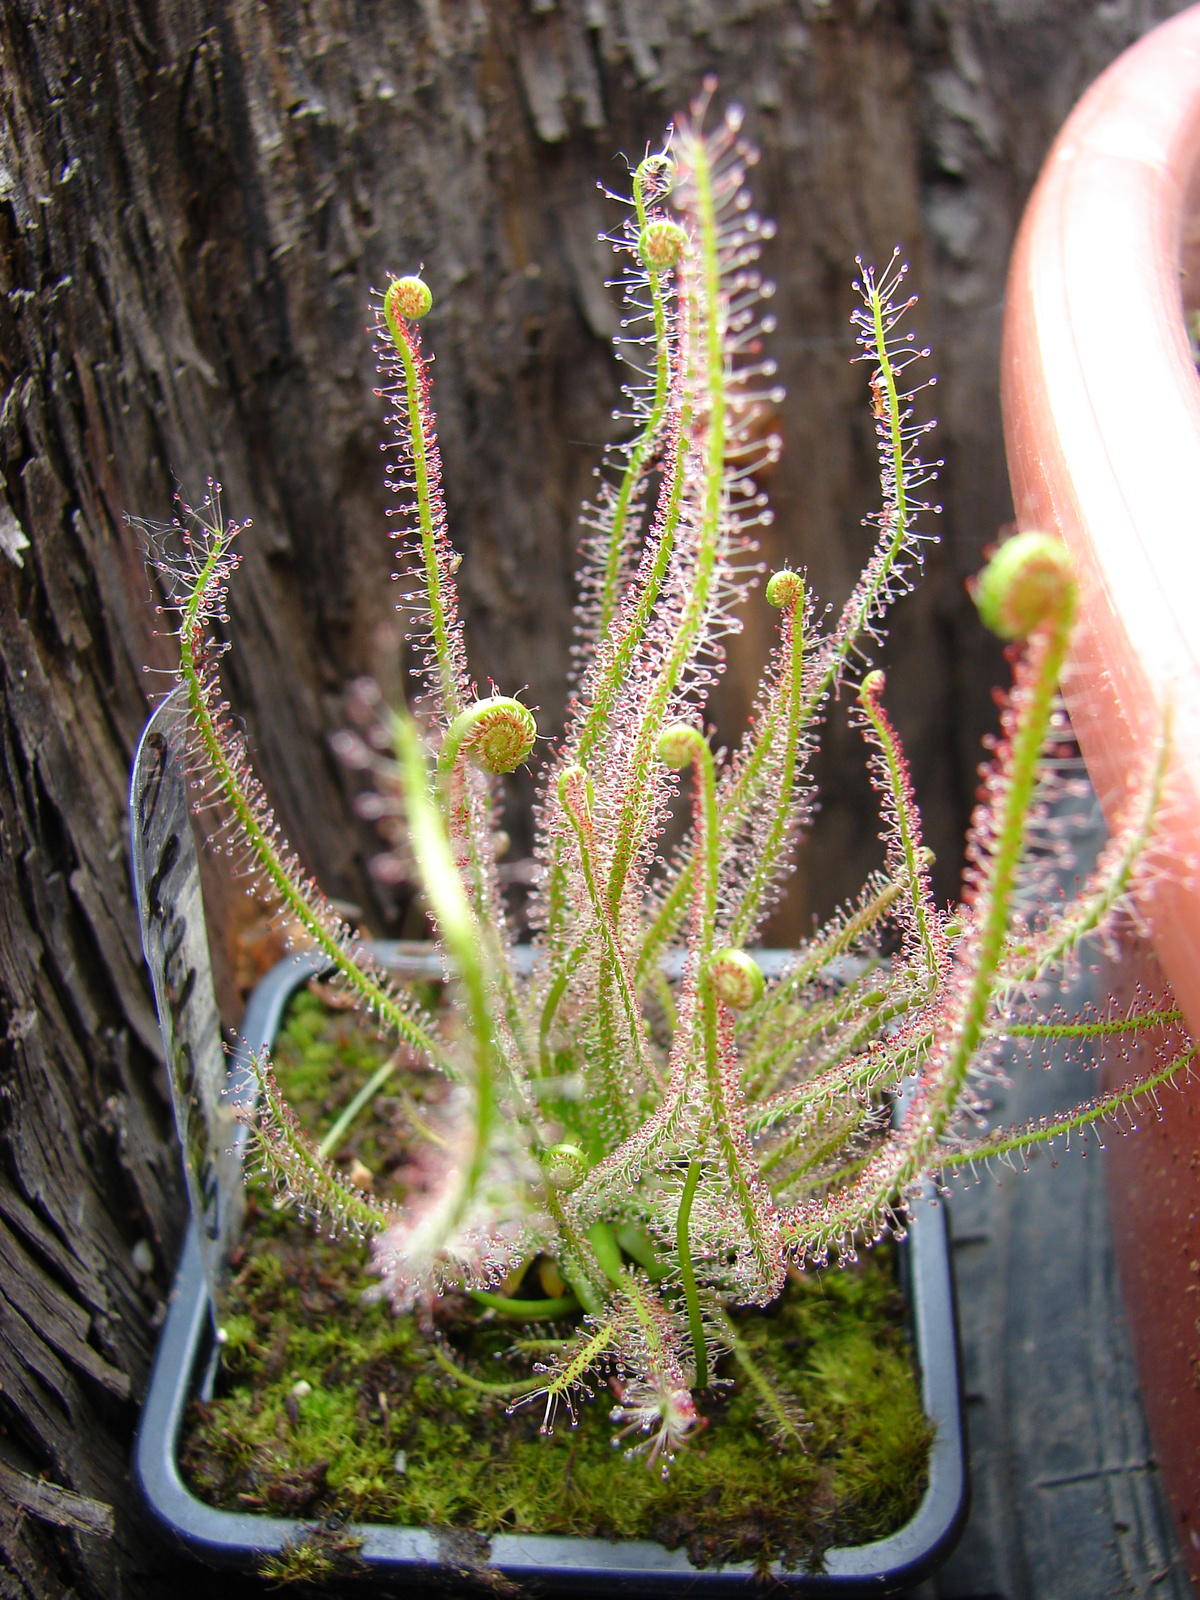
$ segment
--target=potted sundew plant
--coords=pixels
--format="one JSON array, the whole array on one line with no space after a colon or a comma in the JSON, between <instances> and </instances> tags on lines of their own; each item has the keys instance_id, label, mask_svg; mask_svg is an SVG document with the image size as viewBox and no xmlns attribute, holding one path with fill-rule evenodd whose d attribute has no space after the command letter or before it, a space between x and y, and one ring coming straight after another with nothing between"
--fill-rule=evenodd
<instances>
[{"instance_id":1,"label":"potted sundew plant","mask_svg":"<svg viewBox=\"0 0 1200 1600\"><path fill-rule=\"evenodd\" d=\"M516 697L477 694L466 661L420 323L433 297L419 276L392 280L377 311L379 349L392 430L403 605L417 650L419 686L410 706L387 704L373 684L356 684L340 753L370 777L393 868L418 879L450 982L437 998L402 989L311 882L282 838L220 690L218 624L237 561L238 524L224 520L217 492L175 523L176 560L162 564L181 615L179 697L187 701L187 757L203 803L219 807L221 837L396 1057L384 1061L319 1146L290 1105L268 1051L254 1052L236 1107L271 1192L329 1232L369 1242L372 1294L411 1326L445 1330L455 1308L473 1304L517 1361L497 1370L496 1349L446 1339L431 1348L439 1376L545 1432L607 1413L620 1446L663 1476L718 1448L732 1378L757 1409L772 1473L804 1455L808 1423L760 1332L786 1323L806 1269L854 1263L858 1247L902 1230L924 1185L964 1166L1014 1156L1118 1114L1177 1072L1193 1053L1173 1035L1142 1078L1049 1124L978 1132L1002 1039L1162 1034L1179 1016L1164 1008L1064 1017L1053 1010L1054 973L1123 915L1147 870L1167 748L1165 732L1147 755L1106 852L1072 901L1057 894L1062 853L1052 817L1069 730L1055 688L1075 617L1075 583L1062 545L1034 532L1003 544L976 586L982 618L1011 642L1013 678L971 826L964 903L938 907L903 751L885 710L883 674L862 668L888 607L919 565L926 484L909 370L925 355L903 328L905 268L859 269L854 325L871 388L883 489L874 554L845 607L825 625L799 571L772 572L764 591L780 622L749 727L732 755L712 751L703 712L734 610L756 581L755 533L772 515L758 477L781 447L765 426L775 369L763 345L773 326L758 258L772 231L750 208L745 179L754 159L734 108L706 132L711 87L637 171L620 245L629 328L642 330L647 378L631 392L634 424L586 514L578 670L565 733L541 763L533 954L513 948L498 879L496 778L533 757L536 719ZM754 940L782 885L812 797L807 764L833 696L850 691L881 806L887 861L858 897L784 962L764 963ZM401 1059L436 1093L400 1092L421 1147L401 1200L376 1193L371 1163L332 1161L373 1090L396 1086ZM223 1330L234 1369L260 1336L237 1296L275 1268L239 1254ZM319 1314L346 1297L332 1270L312 1268L304 1285ZM280 1438L314 1402L310 1377L285 1371L290 1387ZM659 841L676 804L686 804L691 826L664 864ZM242 1489L241 1505L276 1511L302 1502ZM364 1390L386 1439L396 1400ZM717 1555L789 1553L759 1541ZM209 1430L232 1440L228 1410Z\"/></svg>"}]
</instances>

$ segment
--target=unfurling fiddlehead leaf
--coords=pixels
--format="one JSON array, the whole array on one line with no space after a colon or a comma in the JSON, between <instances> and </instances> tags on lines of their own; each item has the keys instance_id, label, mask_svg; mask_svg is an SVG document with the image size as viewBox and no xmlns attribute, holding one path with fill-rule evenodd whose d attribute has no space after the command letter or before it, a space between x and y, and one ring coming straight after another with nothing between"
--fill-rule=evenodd
<instances>
[{"instance_id":1,"label":"unfurling fiddlehead leaf","mask_svg":"<svg viewBox=\"0 0 1200 1600\"><path fill-rule=\"evenodd\" d=\"M753 958L744 951L725 947L714 954L709 967L709 980L718 998L731 1009L743 1011L755 1006L763 998L764 980L761 968Z\"/></svg>"},{"instance_id":2,"label":"unfurling fiddlehead leaf","mask_svg":"<svg viewBox=\"0 0 1200 1600\"><path fill-rule=\"evenodd\" d=\"M476 701L460 712L447 730L439 757L439 772L450 772L463 758L491 773L498 775L512 772L529 757L537 737L536 723L532 714L521 702L509 697L494 696Z\"/></svg>"}]
</instances>

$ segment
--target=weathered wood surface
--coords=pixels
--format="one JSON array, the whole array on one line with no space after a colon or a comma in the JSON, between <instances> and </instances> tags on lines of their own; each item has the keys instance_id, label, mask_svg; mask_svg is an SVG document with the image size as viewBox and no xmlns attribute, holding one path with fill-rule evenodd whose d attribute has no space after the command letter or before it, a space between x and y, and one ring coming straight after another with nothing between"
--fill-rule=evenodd
<instances>
[{"instance_id":1,"label":"weathered wood surface","mask_svg":"<svg viewBox=\"0 0 1200 1600\"><path fill-rule=\"evenodd\" d=\"M945 515L928 585L900 610L890 654L895 715L910 739L936 847L952 860L997 663L973 628L960 583L1009 511L995 398L1000 302L1008 243L1043 150L1085 81L1171 4L901 0L558 0L362 5L326 0L3 1L0 10L0 640L0 1279L0 1595L53 1599L188 1593L188 1568L161 1554L139 1519L127 1478L128 1449L182 1221L182 1187L129 884L124 792L147 702L143 663L163 663L139 552L121 512L168 516L175 478L195 495L215 473L236 513L255 518L234 600L229 685L290 835L326 883L386 932L389 906L362 869L369 846L324 743L345 678L386 658L390 591L366 294L389 269L424 263L438 303L430 319L450 511L475 670L529 690L546 729L561 717L576 509L609 424L618 382L607 344L618 314L599 284L610 260L594 236L612 220L596 192L716 67L764 150L757 195L780 225L769 268L777 278L787 455L771 486L779 512L769 554L807 563L819 591L837 603L857 572L872 489L871 436L861 372L848 369L849 262L903 243L925 298L918 329L937 344ZM829 793L783 934L859 881L877 833L855 742L836 719L822 767ZM719 711L733 725L764 641L760 607L734 653ZM226 980L235 901L206 883Z\"/></svg>"}]
</instances>

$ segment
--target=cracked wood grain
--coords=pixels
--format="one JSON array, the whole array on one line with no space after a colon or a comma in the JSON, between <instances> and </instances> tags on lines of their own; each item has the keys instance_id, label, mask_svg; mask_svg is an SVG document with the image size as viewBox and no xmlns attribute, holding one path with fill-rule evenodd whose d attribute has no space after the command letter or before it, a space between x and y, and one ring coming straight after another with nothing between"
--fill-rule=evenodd
<instances>
[{"instance_id":1,"label":"cracked wood grain","mask_svg":"<svg viewBox=\"0 0 1200 1600\"><path fill-rule=\"evenodd\" d=\"M111 1506L40 1479L32 1478L0 1462L0 1487L13 1503L40 1520L60 1527L107 1538L114 1532L114 1514Z\"/></svg>"}]
</instances>

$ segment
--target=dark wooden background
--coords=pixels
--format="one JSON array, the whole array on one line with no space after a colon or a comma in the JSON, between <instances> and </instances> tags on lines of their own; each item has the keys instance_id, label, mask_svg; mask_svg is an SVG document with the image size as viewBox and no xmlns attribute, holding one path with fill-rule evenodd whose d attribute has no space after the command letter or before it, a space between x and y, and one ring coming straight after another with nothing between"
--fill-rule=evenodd
<instances>
[{"instance_id":1,"label":"dark wooden background","mask_svg":"<svg viewBox=\"0 0 1200 1600\"><path fill-rule=\"evenodd\" d=\"M426 264L447 496L475 670L509 690L527 683L544 732L562 719L576 514L617 399L616 305L600 284L613 259L595 240L614 220L600 195L714 69L764 150L755 189L780 228L767 267L777 279L786 456L771 485L778 516L768 556L805 564L822 596L840 603L858 571L874 488L864 372L848 367L852 258L904 248L923 298L915 326L935 348L944 516L924 587L899 608L888 654L891 705L909 743L945 895L950 894L998 657L981 636L961 586L1010 512L998 418L997 357L1006 258L1020 210L1053 133L1090 78L1173 5L1169 0L531 0L80 0L3 0L0 4L0 684L4 710L0 781L0 1596L55 1600L209 1593L210 1582L161 1553L138 1514L127 1473L129 1447L182 1226L181 1187L131 898L124 812L128 767L147 709L145 665L165 663L139 550L121 514L168 517L175 482L193 496L219 476L232 512L255 519L233 603L229 688L288 832L324 883L384 933L396 910L363 870L371 847L325 744L348 676L387 662L391 594L366 295L387 273ZM827 797L773 935L786 940L857 885L878 847L857 741L835 713L821 765ZM754 600L715 710L734 735L767 640L765 604ZM229 1007L246 909L211 875L215 954ZM513 788L515 854L527 848L528 783Z\"/></svg>"}]
</instances>

